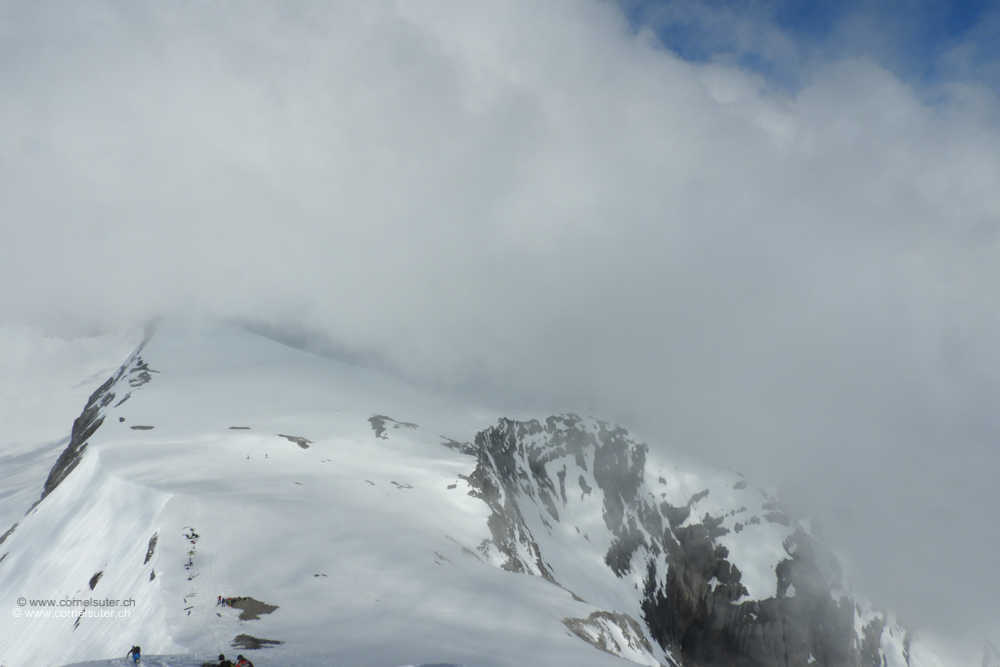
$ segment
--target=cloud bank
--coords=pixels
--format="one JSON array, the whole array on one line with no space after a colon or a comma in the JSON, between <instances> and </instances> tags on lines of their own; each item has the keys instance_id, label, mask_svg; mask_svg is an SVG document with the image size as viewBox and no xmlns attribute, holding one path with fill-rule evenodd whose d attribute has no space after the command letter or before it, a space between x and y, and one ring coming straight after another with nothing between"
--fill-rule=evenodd
<instances>
[{"instance_id":1,"label":"cloud bank","mask_svg":"<svg viewBox=\"0 0 1000 667\"><path fill-rule=\"evenodd\" d=\"M512 2L500 3L417 2L315 3L118 3L6 5L0 12L0 324L27 323L68 334L128 328L158 316L193 315L252 321L368 357L416 381L519 409L575 409L631 425L651 440L676 445L778 484L794 509L817 516L829 541L846 556L857 586L913 622L948 631L960 626L997 629L997 523L1000 422L998 226L1000 219L1000 106L990 91L971 85L948 85L948 102L928 106L915 89L864 57L818 66L795 94L773 89L757 74L719 63L685 63L644 31L634 33L615 5L601 2Z\"/></svg>"}]
</instances>

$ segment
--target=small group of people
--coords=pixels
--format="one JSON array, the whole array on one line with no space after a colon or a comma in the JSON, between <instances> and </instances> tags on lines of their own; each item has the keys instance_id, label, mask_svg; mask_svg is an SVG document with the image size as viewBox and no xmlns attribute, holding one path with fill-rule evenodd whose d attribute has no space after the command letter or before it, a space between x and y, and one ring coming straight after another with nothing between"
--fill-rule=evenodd
<instances>
[{"instance_id":1,"label":"small group of people","mask_svg":"<svg viewBox=\"0 0 1000 667\"><path fill-rule=\"evenodd\" d=\"M225 597L225 598L220 595L217 600L217 606L225 606L232 607L234 603L240 600L242 598L234 597Z\"/></svg>"},{"instance_id":2,"label":"small group of people","mask_svg":"<svg viewBox=\"0 0 1000 667\"><path fill-rule=\"evenodd\" d=\"M219 667L254 667L253 663L247 659L242 655L237 655L237 661L235 664L225 658L224 654L219 653ZM126 659L138 664L140 661L141 648L137 645L132 647L126 656ZM211 663L203 663L208 666Z\"/></svg>"}]
</instances>

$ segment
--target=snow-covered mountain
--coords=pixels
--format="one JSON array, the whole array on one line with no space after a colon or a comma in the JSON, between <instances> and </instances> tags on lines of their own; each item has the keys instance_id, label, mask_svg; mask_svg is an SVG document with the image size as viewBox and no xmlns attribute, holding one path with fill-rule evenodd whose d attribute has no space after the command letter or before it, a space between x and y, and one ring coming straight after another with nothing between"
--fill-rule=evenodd
<instances>
[{"instance_id":1,"label":"snow-covered mountain","mask_svg":"<svg viewBox=\"0 0 1000 667\"><path fill-rule=\"evenodd\" d=\"M247 653L259 667L270 665L625 665L686 665L897 667L935 662L891 616L857 600L845 586L837 561L802 522L790 520L774 499L738 474L665 455L634 439L620 426L574 415L515 419L432 397L365 369L305 353L240 329L164 323L111 378L93 392L71 429L71 439L37 487L37 499L0 541L0 596L15 613L0 626L0 665L30 667L122 658L134 643L143 646L145 664L194 665L224 654Z\"/></svg>"}]
</instances>

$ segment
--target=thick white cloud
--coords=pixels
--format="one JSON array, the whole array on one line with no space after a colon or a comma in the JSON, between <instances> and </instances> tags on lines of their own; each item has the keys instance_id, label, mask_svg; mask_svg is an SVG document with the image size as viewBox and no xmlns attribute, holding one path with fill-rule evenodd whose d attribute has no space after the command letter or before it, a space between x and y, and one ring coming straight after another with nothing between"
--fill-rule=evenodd
<instances>
[{"instance_id":1,"label":"thick white cloud","mask_svg":"<svg viewBox=\"0 0 1000 667\"><path fill-rule=\"evenodd\" d=\"M949 102L927 107L914 91L868 60L848 60L821 67L794 97L737 68L683 63L645 34L632 35L612 4L593 2L371 2L359 3L115 3L7 5L0 18L0 320L69 332L128 327L160 315L192 314L252 320L369 356L417 380L519 408L583 410L632 425L651 439L679 444L779 484L798 509L820 516L830 540L847 555L863 589L920 623L995 623L1000 573L995 567L1000 383L997 232L1000 215L1000 108L988 92L955 88Z\"/></svg>"}]
</instances>

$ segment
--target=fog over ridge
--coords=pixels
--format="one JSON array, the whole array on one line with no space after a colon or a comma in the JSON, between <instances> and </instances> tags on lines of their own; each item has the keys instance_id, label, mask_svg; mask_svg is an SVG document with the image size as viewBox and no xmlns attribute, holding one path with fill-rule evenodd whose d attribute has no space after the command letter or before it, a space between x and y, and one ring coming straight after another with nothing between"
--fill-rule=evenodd
<instances>
[{"instance_id":1,"label":"fog over ridge","mask_svg":"<svg viewBox=\"0 0 1000 667\"><path fill-rule=\"evenodd\" d=\"M66 334L128 328L165 315L245 320L369 358L416 382L528 410L573 409L620 421L645 435L778 483L792 508L818 517L828 540L847 557L859 588L919 625L996 633L998 456L998 222L1000 218L1000 107L991 91L956 82L946 100L933 106L886 70L863 58L830 62L794 93L773 88L757 74L720 64L691 64L676 57L646 32L633 33L614 5L600 2L386 3L102 3L5 7L0 12L4 57L0 61L0 324L26 323Z\"/></svg>"}]
</instances>

